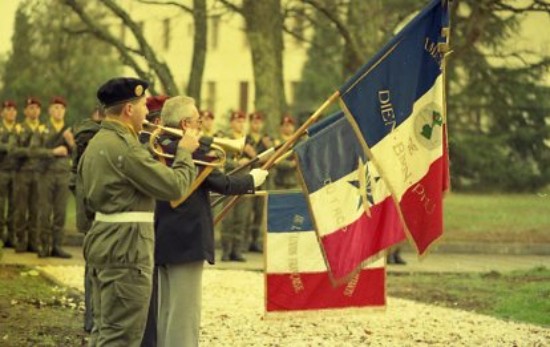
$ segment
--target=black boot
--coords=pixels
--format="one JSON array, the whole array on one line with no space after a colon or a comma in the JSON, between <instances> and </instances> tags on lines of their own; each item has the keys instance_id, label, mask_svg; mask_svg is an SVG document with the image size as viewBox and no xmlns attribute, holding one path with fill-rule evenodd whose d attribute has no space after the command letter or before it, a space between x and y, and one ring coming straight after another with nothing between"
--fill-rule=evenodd
<instances>
[{"instance_id":1,"label":"black boot","mask_svg":"<svg viewBox=\"0 0 550 347\"><path fill-rule=\"evenodd\" d=\"M51 256L65 259L69 259L72 258L72 255L64 250L59 246L54 246L51 252Z\"/></svg>"},{"instance_id":2,"label":"black boot","mask_svg":"<svg viewBox=\"0 0 550 347\"><path fill-rule=\"evenodd\" d=\"M263 253L262 248L259 244L258 242L252 242L249 247L249 251L255 253Z\"/></svg>"},{"instance_id":3,"label":"black boot","mask_svg":"<svg viewBox=\"0 0 550 347\"><path fill-rule=\"evenodd\" d=\"M399 251L395 251L393 255L394 261L395 264L400 265L406 265L406 261L400 256L400 251L398 250Z\"/></svg>"},{"instance_id":4,"label":"black boot","mask_svg":"<svg viewBox=\"0 0 550 347\"><path fill-rule=\"evenodd\" d=\"M242 262L246 262L246 258L244 258L242 254L238 253L233 253L230 255L230 259L231 261Z\"/></svg>"}]
</instances>

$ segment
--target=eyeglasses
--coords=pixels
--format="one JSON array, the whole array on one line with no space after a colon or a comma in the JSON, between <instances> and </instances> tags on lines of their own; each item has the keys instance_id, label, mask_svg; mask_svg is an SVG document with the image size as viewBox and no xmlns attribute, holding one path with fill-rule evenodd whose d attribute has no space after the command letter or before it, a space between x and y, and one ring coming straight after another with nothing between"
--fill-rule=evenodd
<instances>
[{"instance_id":1,"label":"eyeglasses","mask_svg":"<svg viewBox=\"0 0 550 347\"><path fill-rule=\"evenodd\" d=\"M202 126L203 122L203 120L199 118L192 119L188 118L183 120L188 124L192 124L194 123L199 126Z\"/></svg>"}]
</instances>

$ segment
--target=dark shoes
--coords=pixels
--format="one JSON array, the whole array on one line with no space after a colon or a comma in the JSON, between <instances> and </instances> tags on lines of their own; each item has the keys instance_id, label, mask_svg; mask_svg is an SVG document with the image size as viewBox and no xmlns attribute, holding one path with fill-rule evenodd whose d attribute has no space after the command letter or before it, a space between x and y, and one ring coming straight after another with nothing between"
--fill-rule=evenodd
<instances>
[{"instance_id":1,"label":"dark shoes","mask_svg":"<svg viewBox=\"0 0 550 347\"><path fill-rule=\"evenodd\" d=\"M246 259L240 254L230 253L232 254L224 253L221 258L221 261L224 262L232 261L241 262L246 262Z\"/></svg>"},{"instance_id":2,"label":"dark shoes","mask_svg":"<svg viewBox=\"0 0 550 347\"><path fill-rule=\"evenodd\" d=\"M249 247L249 252L257 253L261 253L263 252L262 248L258 243L254 242L255 243L251 243Z\"/></svg>"},{"instance_id":3,"label":"dark shoes","mask_svg":"<svg viewBox=\"0 0 550 347\"><path fill-rule=\"evenodd\" d=\"M406 265L406 261L401 257L399 252L393 252L395 253L390 253L387 257L387 264L404 265Z\"/></svg>"},{"instance_id":4,"label":"dark shoes","mask_svg":"<svg viewBox=\"0 0 550 347\"><path fill-rule=\"evenodd\" d=\"M51 254L52 257L56 257L65 259L69 259L73 256L69 253L65 251L60 247L53 247Z\"/></svg>"},{"instance_id":5,"label":"dark shoes","mask_svg":"<svg viewBox=\"0 0 550 347\"><path fill-rule=\"evenodd\" d=\"M230 255L230 259L231 261L242 262L246 262L246 258L245 258L240 254L234 254L234 253Z\"/></svg>"}]
</instances>

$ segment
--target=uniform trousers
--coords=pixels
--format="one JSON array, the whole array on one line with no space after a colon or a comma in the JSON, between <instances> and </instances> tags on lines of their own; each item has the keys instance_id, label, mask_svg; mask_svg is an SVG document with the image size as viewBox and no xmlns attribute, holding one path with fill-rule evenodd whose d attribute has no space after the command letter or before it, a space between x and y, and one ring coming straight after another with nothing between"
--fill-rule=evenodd
<instances>
[{"instance_id":1,"label":"uniform trousers","mask_svg":"<svg viewBox=\"0 0 550 347\"><path fill-rule=\"evenodd\" d=\"M198 346L201 312L202 288L202 277L204 262L200 261L183 264L169 264L158 267L158 310L157 339L158 347L187 347Z\"/></svg>"}]
</instances>

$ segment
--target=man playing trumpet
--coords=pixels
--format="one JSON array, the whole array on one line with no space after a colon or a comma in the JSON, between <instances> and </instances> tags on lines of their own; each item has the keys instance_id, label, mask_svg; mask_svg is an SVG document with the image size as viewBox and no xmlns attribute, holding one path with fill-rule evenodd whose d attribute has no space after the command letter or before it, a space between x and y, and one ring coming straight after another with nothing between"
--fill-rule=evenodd
<instances>
[{"instance_id":1,"label":"man playing trumpet","mask_svg":"<svg viewBox=\"0 0 550 347\"><path fill-rule=\"evenodd\" d=\"M204 261L214 264L214 228L209 195L210 191L228 195L249 194L254 193L254 189L264 182L268 174L266 170L254 169L248 174L237 176L228 176L215 168L187 199L174 207L174 202L157 201L155 216L155 260L159 273L159 290L157 335L159 347L168 346L198 346L201 306L201 286ZM178 96L166 100L161 113L161 121L164 126L179 129L185 133L200 130L201 120L193 99L188 97ZM177 147L178 135L165 133L158 141L164 153L173 154ZM204 160L205 154L202 147L194 153L195 159ZM167 165L173 165L173 160L167 159Z\"/></svg>"}]
</instances>

